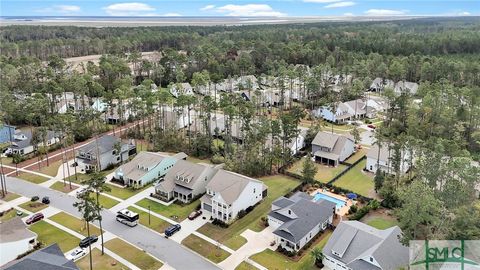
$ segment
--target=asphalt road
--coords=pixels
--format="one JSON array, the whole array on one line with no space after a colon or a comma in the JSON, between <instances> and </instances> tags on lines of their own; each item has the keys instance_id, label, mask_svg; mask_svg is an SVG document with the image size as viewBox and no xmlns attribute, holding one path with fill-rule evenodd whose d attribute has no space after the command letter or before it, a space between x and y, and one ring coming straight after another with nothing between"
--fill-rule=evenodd
<instances>
[{"instance_id":1,"label":"asphalt road","mask_svg":"<svg viewBox=\"0 0 480 270\"><path fill-rule=\"evenodd\" d=\"M171 240L166 239L158 234L145 227L139 225L133 228L123 225L115 220L115 214L108 210L104 210L102 214L103 220L103 229L112 233L146 251L153 256L173 267L178 270L196 269L201 270L220 269L220 268L179 244ZM16 178L10 177L6 177L8 190L26 197L31 197L36 195L40 197L49 196L51 201L51 205L56 208L80 218L80 214L73 205L77 198L72 196Z\"/></svg>"}]
</instances>

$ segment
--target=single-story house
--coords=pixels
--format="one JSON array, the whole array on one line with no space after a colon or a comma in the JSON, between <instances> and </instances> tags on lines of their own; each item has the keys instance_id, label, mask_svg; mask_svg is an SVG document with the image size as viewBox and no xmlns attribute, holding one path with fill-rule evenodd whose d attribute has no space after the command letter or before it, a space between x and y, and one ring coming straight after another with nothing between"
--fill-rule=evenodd
<instances>
[{"instance_id":1,"label":"single-story house","mask_svg":"<svg viewBox=\"0 0 480 270\"><path fill-rule=\"evenodd\" d=\"M9 146L6 151L7 154L13 154L26 155L35 151L35 147L32 143L32 138L33 138L31 130L27 130L23 131L19 130L16 130L14 136L13 140ZM45 143L42 141L37 144L37 147L47 146L52 146L60 141L60 134L53 131L47 131L46 134Z\"/></svg>"},{"instance_id":2,"label":"single-story house","mask_svg":"<svg viewBox=\"0 0 480 270\"><path fill-rule=\"evenodd\" d=\"M72 260L69 260L65 257L63 252L60 248L56 242L42 249L36 251L18 260L13 261L2 267L2 269L7 270L28 270L32 269L39 270L80 270Z\"/></svg>"},{"instance_id":3,"label":"single-story house","mask_svg":"<svg viewBox=\"0 0 480 270\"><path fill-rule=\"evenodd\" d=\"M132 160L127 163L122 165L115 171L114 178L121 181L128 186L141 187L164 177L168 170L172 168L176 161L180 159L186 158L186 154L181 153L171 156L163 154L151 152L147 152L139 152Z\"/></svg>"},{"instance_id":4,"label":"single-story house","mask_svg":"<svg viewBox=\"0 0 480 270\"><path fill-rule=\"evenodd\" d=\"M17 256L33 249L34 245L36 244L37 234L29 230L23 221L18 216L10 220L1 222L0 223L0 265L3 265L17 258ZM12 209L9 211L17 211Z\"/></svg>"},{"instance_id":5,"label":"single-story house","mask_svg":"<svg viewBox=\"0 0 480 270\"><path fill-rule=\"evenodd\" d=\"M267 186L262 182L258 180L232 172L220 169L206 186L206 193L201 199L201 207L203 211L209 212L214 219L218 219L226 223L229 223L236 219L239 212L248 208L254 206L267 196Z\"/></svg>"},{"instance_id":6,"label":"single-story house","mask_svg":"<svg viewBox=\"0 0 480 270\"><path fill-rule=\"evenodd\" d=\"M0 144L3 143L9 142L9 141L13 140L13 138L15 134L16 127L10 125L0 124Z\"/></svg>"},{"instance_id":7,"label":"single-story house","mask_svg":"<svg viewBox=\"0 0 480 270\"><path fill-rule=\"evenodd\" d=\"M276 241L281 247L290 251L297 252L300 250L319 233L325 230L329 224L332 224L335 211L336 204L327 200L319 200L313 203L312 197L302 192L297 192L289 198L281 197L272 202L272 206L271 211L268 215L268 225L274 229L273 233Z\"/></svg>"},{"instance_id":8,"label":"single-story house","mask_svg":"<svg viewBox=\"0 0 480 270\"><path fill-rule=\"evenodd\" d=\"M328 269L335 270L344 270L348 269L355 270L362 270L366 269L373 270L384 270L408 268L409 258L409 248L402 245L399 241L402 232L398 225L384 230L380 230L358 221L342 221L336 228L323 249L323 253L324 257L323 262Z\"/></svg>"},{"instance_id":9,"label":"single-story house","mask_svg":"<svg viewBox=\"0 0 480 270\"><path fill-rule=\"evenodd\" d=\"M374 144L368 151L366 155L367 159L366 161L366 165L365 169L373 173L376 173L378 169L386 173L394 174L394 168L392 163L394 152L393 154L393 150L389 152L389 145L382 145L379 152L379 144ZM407 172L410 168L410 160L411 156L409 151L401 151L400 171L402 175Z\"/></svg>"},{"instance_id":10,"label":"single-story house","mask_svg":"<svg viewBox=\"0 0 480 270\"><path fill-rule=\"evenodd\" d=\"M105 170L109 165L115 165L128 160L128 158L136 153L136 145L131 140L127 143L123 142L120 138L110 135L104 135L99 138L90 142L88 144L76 149L76 161L80 169L83 171L95 170L100 165L99 171ZM117 146L120 146L120 151L118 151Z\"/></svg>"},{"instance_id":11,"label":"single-story house","mask_svg":"<svg viewBox=\"0 0 480 270\"><path fill-rule=\"evenodd\" d=\"M163 179L155 187L156 194L160 196L163 201L169 201L176 199L187 204L206 191L206 186L218 170L219 167L205 164L199 164L184 160L177 160L173 166L168 171Z\"/></svg>"},{"instance_id":12,"label":"single-story house","mask_svg":"<svg viewBox=\"0 0 480 270\"><path fill-rule=\"evenodd\" d=\"M344 161L349 157L354 154L355 150L355 145L354 140L350 138L342 135L321 131L317 133L317 134L312 142L312 155L317 162L324 163L335 166Z\"/></svg>"}]
</instances>

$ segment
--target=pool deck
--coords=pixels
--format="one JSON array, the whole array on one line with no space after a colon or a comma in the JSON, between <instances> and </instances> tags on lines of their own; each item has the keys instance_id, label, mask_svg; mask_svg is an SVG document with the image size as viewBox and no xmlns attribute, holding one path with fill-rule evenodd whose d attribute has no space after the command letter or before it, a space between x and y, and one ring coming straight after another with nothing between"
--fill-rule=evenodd
<instances>
[{"instance_id":1,"label":"pool deck","mask_svg":"<svg viewBox=\"0 0 480 270\"><path fill-rule=\"evenodd\" d=\"M348 214L348 211L352 205L354 205L356 202L344 196L339 195L331 192L325 189L318 189L310 193L311 196L315 196L315 194L319 193L338 199L346 202L346 205L336 210L337 214L341 216L344 216Z\"/></svg>"}]
</instances>

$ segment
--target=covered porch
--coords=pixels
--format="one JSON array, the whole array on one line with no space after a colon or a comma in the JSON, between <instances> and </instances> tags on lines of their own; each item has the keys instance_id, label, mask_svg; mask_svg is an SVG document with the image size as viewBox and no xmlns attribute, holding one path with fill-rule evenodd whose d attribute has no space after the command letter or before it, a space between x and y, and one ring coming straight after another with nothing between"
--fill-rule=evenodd
<instances>
[{"instance_id":1,"label":"covered porch","mask_svg":"<svg viewBox=\"0 0 480 270\"><path fill-rule=\"evenodd\" d=\"M337 166L339 162L339 156L333 153L326 152L320 151L316 151L314 154L315 161L319 163L328 165L329 166Z\"/></svg>"},{"instance_id":2,"label":"covered porch","mask_svg":"<svg viewBox=\"0 0 480 270\"><path fill-rule=\"evenodd\" d=\"M174 193L174 197L183 202L186 203L190 202L193 198L193 191L190 189L186 188L182 186L176 185L173 192Z\"/></svg>"}]
</instances>

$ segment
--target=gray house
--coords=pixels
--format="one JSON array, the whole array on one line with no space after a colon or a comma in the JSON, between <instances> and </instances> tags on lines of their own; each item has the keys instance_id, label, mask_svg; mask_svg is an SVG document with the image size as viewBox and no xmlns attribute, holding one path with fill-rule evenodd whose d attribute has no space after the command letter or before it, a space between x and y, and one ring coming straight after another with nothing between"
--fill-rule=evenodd
<instances>
[{"instance_id":1,"label":"gray house","mask_svg":"<svg viewBox=\"0 0 480 270\"><path fill-rule=\"evenodd\" d=\"M337 166L341 162L345 161L349 157L355 152L355 144L352 139L342 135L320 131L317 134L312 142L312 155L317 162L324 163L330 165Z\"/></svg>"},{"instance_id":2,"label":"gray house","mask_svg":"<svg viewBox=\"0 0 480 270\"><path fill-rule=\"evenodd\" d=\"M333 270L343 270L347 269L358 270L382 270L399 269L403 267L407 267L409 260L409 249L401 244L398 239L402 232L398 226L395 226L384 230L380 230L363 223L356 221L342 221L337 227L323 249L324 258L323 262L326 267Z\"/></svg>"},{"instance_id":3,"label":"gray house","mask_svg":"<svg viewBox=\"0 0 480 270\"><path fill-rule=\"evenodd\" d=\"M272 207L271 211L268 215L268 225L275 229L273 233L278 244L285 249L296 252L303 248L308 242L320 232L326 229L328 224L332 224L336 204L327 200L319 200L313 203L312 197L302 192L297 192L289 198L282 197L272 202Z\"/></svg>"},{"instance_id":4,"label":"gray house","mask_svg":"<svg viewBox=\"0 0 480 270\"><path fill-rule=\"evenodd\" d=\"M82 171L93 170L99 165L100 166L99 170L105 170L110 165L115 165L128 160L128 158L136 153L136 147L132 142L127 143L123 142L120 138L109 135L105 135L95 140L94 140L86 145L77 149L76 150L76 161L79 167ZM118 151L117 146L120 146L120 151Z\"/></svg>"},{"instance_id":5,"label":"gray house","mask_svg":"<svg viewBox=\"0 0 480 270\"><path fill-rule=\"evenodd\" d=\"M2 269L9 270L33 270L31 269L40 270L77 270L79 269L73 261L67 259L64 255L57 243L51 245L39 250L32 253L18 260L10 262L6 265L2 266Z\"/></svg>"}]
</instances>

